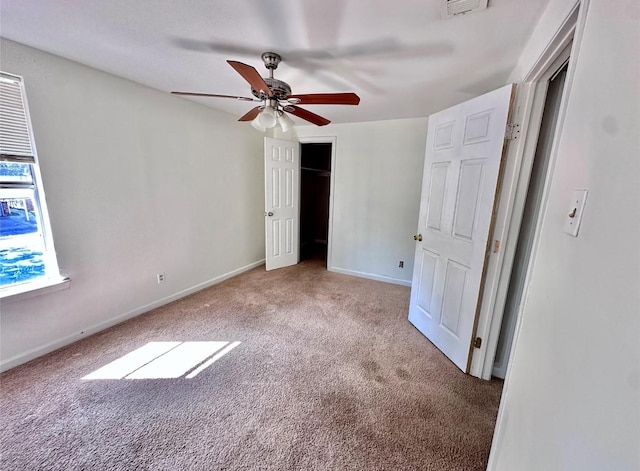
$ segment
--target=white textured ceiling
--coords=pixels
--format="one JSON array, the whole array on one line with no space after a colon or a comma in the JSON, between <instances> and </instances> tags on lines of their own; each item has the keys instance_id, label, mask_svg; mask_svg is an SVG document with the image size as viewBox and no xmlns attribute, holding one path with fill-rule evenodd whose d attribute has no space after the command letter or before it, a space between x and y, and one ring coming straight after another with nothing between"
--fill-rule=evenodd
<instances>
[{"instance_id":1,"label":"white textured ceiling","mask_svg":"<svg viewBox=\"0 0 640 471\"><path fill-rule=\"evenodd\" d=\"M548 0L490 0L487 10L445 20L441 19L438 0L42 0L0 0L0 34L4 37L132 80L166 92L173 90L251 96L250 87L225 61L230 58L252 65L264 76L268 75L259 56L263 51L273 51L282 55L283 61L274 76L290 84L294 93L356 92L361 98L360 106L328 105L305 105L307 109L336 122L355 122L424 116L505 84L506 79ZM240 116L253 107L251 103L219 98L193 100Z\"/></svg>"}]
</instances>

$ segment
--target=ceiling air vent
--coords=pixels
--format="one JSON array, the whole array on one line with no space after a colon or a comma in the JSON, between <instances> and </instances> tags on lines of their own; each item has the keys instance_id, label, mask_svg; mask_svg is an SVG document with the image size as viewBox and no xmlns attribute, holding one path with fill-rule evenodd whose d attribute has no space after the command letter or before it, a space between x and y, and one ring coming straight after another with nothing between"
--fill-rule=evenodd
<instances>
[{"instance_id":1,"label":"ceiling air vent","mask_svg":"<svg viewBox=\"0 0 640 471\"><path fill-rule=\"evenodd\" d=\"M486 9L487 7L488 0L439 0L441 8L441 15L443 19L450 18L456 16Z\"/></svg>"}]
</instances>

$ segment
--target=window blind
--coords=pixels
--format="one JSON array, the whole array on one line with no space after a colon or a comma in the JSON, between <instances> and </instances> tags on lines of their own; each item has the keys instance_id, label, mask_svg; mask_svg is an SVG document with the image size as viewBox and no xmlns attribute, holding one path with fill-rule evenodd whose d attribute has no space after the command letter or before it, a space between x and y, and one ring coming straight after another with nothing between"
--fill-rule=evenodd
<instances>
[{"instance_id":1,"label":"window blind","mask_svg":"<svg viewBox=\"0 0 640 471\"><path fill-rule=\"evenodd\" d=\"M35 160L30 131L25 107L22 81L17 77L0 72L0 161L13 162L34 163Z\"/></svg>"}]
</instances>

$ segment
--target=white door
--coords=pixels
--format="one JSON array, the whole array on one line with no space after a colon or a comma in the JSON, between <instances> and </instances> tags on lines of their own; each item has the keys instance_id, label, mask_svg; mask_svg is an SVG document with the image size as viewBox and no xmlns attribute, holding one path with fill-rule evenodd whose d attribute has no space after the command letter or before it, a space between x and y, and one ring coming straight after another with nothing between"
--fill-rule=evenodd
<instances>
[{"instance_id":1,"label":"white door","mask_svg":"<svg viewBox=\"0 0 640 471\"><path fill-rule=\"evenodd\" d=\"M505 140L505 130L515 89L515 85L510 85L429 116L418 230L416 247L409 314L409 321L458 366L465 372L469 370L484 269L489 254L493 217Z\"/></svg>"},{"instance_id":2,"label":"white door","mask_svg":"<svg viewBox=\"0 0 640 471\"><path fill-rule=\"evenodd\" d=\"M299 194L300 180L299 143L290 141L265 137L265 224L266 256L266 271L297 264L299 260Z\"/></svg>"}]
</instances>

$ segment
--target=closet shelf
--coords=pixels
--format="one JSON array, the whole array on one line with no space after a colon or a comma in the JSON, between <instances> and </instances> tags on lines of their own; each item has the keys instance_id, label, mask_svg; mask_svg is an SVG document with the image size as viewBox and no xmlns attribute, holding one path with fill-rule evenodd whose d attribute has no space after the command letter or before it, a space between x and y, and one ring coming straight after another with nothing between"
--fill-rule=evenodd
<instances>
[{"instance_id":1,"label":"closet shelf","mask_svg":"<svg viewBox=\"0 0 640 471\"><path fill-rule=\"evenodd\" d=\"M302 170L317 172L322 176L330 176L330 171L325 170L306 167L301 167Z\"/></svg>"}]
</instances>

